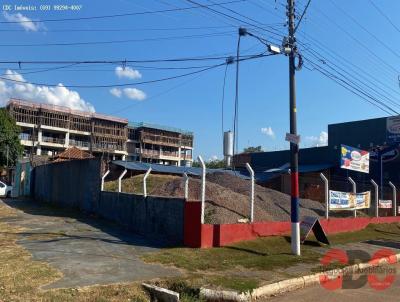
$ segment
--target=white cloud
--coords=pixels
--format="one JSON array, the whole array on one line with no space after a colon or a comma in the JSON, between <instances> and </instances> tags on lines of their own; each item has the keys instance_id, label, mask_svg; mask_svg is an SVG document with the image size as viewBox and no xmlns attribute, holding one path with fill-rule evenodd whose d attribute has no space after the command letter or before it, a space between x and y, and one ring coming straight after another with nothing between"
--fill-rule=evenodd
<instances>
[{"instance_id":1,"label":"white cloud","mask_svg":"<svg viewBox=\"0 0 400 302\"><path fill-rule=\"evenodd\" d=\"M142 101L146 99L147 97L146 93L143 91L136 88L127 88L121 89L117 88L113 88L109 90L110 93L116 97L120 98L121 97L124 95L126 97L133 100Z\"/></svg>"},{"instance_id":2,"label":"white cloud","mask_svg":"<svg viewBox=\"0 0 400 302\"><path fill-rule=\"evenodd\" d=\"M122 90L117 88L112 88L111 90L110 88L110 93L115 96L119 98L122 96Z\"/></svg>"},{"instance_id":3,"label":"white cloud","mask_svg":"<svg viewBox=\"0 0 400 302\"><path fill-rule=\"evenodd\" d=\"M14 14L8 14L7 12L3 12L4 17L7 21L14 22L19 22L17 24L24 28L27 31L37 31L42 28L43 29L45 29L45 27L42 23L34 22L29 18L25 16L20 13Z\"/></svg>"},{"instance_id":4,"label":"white cloud","mask_svg":"<svg viewBox=\"0 0 400 302\"><path fill-rule=\"evenodd\" d=\"M217 155L213 155L212 157L211 155L210 161L213 161L218 160L218 156Z\"/></svg>"},{"instance_id":5,"label":"white cloud","mask_svg":"<svg viewBox=\"0 0 400 302\"><path fill-rule=\"evenodd\" d=\"M124 94L127 98L140 101L145 100L147 96L146 95L143 91L136 88L124 88L123 90Z\"/></svg>"},{"instance_id":6,"label":"white cloud","mask_svg":"<svg viewBox=\"0 0 400 302\"><path fill-rule=\"evenodd\" d=\"M328 133L322 130L319 136L307 136L306 139L308 141L314 146L326 146L328 143Z\"/></svg>"},{"instance_id":7,"label":"white cloud","mask_svg":"<svg viewBox=\"0 0 400 302\"><path fill-rule=\"evenodd\" d=\"M273 127L268 126L270 127L267 127L261 128L261 132L266 135L272 138L275 138L275 134L272 128Z\"/></svg>"},{"instance_id":8,"label":"white cloud","mask_svg":"<svg viewBox=\"0 0 400 302\"><path fill-rule=\"evenodd\" d=\"M120 78L139 79L143 76L142 75L138 70L133 69L130 67L126 67L124 68L120 66L119 66L115 68L115 72L118 77Z\"/></svg>"},{"instance_id":9,"label":"white cloud","mask_svg":"<svg viewBox=\"0 0 400 302\"><path fill-rule=\"evenodd\" d=\"M17 83L5 80L0 80L0 106L4 106L10 98L18 98L41 103L45 103L67 107L75 110L79 110L93 112L95 111L94 106L82 99L77 91L70 90L61 83L56 87L40 86L27 83ZM26 81L22 75L12 70L7 70L3 76L4 77L12 80L25 82Z\"/></svg>"}]
</instances>

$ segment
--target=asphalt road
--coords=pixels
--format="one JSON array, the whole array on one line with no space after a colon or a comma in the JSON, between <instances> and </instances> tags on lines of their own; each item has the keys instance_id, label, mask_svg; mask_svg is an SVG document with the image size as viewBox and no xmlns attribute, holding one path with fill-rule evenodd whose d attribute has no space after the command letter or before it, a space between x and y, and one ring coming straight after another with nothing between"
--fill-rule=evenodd
<instances>
[{"instance_id":1,"label":"asphalt road","mask_svg":"<svg viewBox=\"0 0 400 302\"><path fill-rule=\"evenodd\" d=\"M279 296L262 300L260 301L277 302L290 302L294 301L299 302L319 301L330 302L342 301L351 302L385 302L400 301L400 264L395 265L396 275L394 283L387 289L378 291L370 287L368 284L361 288L357 289L344 289L332 291L327 290L320 286L310 287ZM384 279L384 276L380 274L380 278Z\"/></svg>"}]
</instances>

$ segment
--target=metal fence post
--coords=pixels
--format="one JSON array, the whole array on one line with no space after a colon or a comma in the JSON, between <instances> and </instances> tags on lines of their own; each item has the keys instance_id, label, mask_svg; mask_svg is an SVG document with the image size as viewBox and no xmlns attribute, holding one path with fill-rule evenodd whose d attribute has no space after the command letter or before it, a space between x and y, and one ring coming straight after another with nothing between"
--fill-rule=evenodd
<instances>
[{"instance_id":1,"label":"metal fence post","mask_svg":"<svg viewBox=\"0 0 400 302\"><path fill-rule=\"evenodd\" d=\"M125 169L119 177L118 180L118 190L119 194L121 191L121 187L122 189L121 183L122 179L127 172L127 169Z\"/></svg>"},{"instance_id":2,"label":"metal fence post","mask_svg":"<svg viewBox=\"0 0 400 302\"><path fill-rule=\"evenodd\" d=\"M392 182L389 182L389 184L391 187L393 191L393 204L392 202L393 210L393 216L397 216L397 190L395 186Z\"/></svg>"},{"instance_id":3,"label":"metal fence post","mask_svg":"<svg viewBox=\"0 0 400 302\"><path fill-rule=\"evenodd\" d=\"M152 168L150 167L145 174L143 178L143 196L146 197L147 197L147 182L146 184L147 178L152 170Z\"/></svg>"},{"instance_id":4,"label":"metal fence post","mask_svg":"<svg viewBox=\"0 0 400 302\"><path fill-rule=\"evenodd\" d=\"M357 191L356 190L356 184L354 180L350 177L348 177L349 182L352 184L352 191L355 195ZM354 218L358 217L357 216L357 204L355 204L354 213Z\"/></svg>"},{"instance_id":5,"label":"metal fence post","mask_svg":"<svg viewBox=\"0 0 400 302\"><path fill-rule=\"evenodd\" d=\"M254 181L255 183L254 171L249 164L250 163L246 163L246 167L249 173L250 173L251 181L250 201L250 221L253 222L254 222Z\"/></svg>"},{"instance_id":6,"label":"metal fence post","mask_svg":"<svg viewBox=\"0 0 400 302\"><path fill-rule=\"evenodd\" d=\"M371 178L371 183L372 183L375 189L375 203L376 201L375 208L375 217L378 217L379 215L378 209L379 199L379 188L376 182L372 179Z\"/></svg>"},{"instance_id":7,"label":"metal fence post","mask_svg":"<svg viewBox=\"0 0 400 302\"><path fill-rule=\"evenodd\" d=\"M201 224L204 224L204 220L205 202L205 194L206 176L206 167L204 162L201 156L198 156L198 161L199 159L202 168L201 189Z\"/></svg>"},{"instance_id":8,"label":"metal fence post","mask_svg":"<svg viewBox=\"0 0 400 302\"><path fill-rule=\"evenodd\" d=\"M189 196L188 190L189 186L189 178L187 174L188 173L184 173L183 175L184 181L184 196L185 200L188 200Z\"/></svg>"},{"instance_id":9,"label":"metal fence post","mask_svg":"<svg viewBox=\"0 0 400 302\"><path fill-rule=\"evenodd\" d=\"M325 218L328 219L329 219L329 182L328 180L323 173L320 173L320 176L323 181L324 181L325 187L324 185L325 193Z\"/></svg>"},{"instance_id":10,"label":"metal fence post","mask_svg":"<svg viewBox=\"0 0 400 302\"><path fill-rule=\"evenodd\" d=\"M105 190L104 189L104 183L105 179L110 172L110 170L107 170L105 174L102 176L101 183L101 191Z\"/></svg>"}]
</instances>

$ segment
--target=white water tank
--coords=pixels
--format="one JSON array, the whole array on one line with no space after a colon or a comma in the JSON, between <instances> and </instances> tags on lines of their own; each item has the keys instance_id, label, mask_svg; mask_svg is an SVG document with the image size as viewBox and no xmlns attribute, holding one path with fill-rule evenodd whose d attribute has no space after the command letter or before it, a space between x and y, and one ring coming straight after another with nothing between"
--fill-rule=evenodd
<instances>
[{"instance_id":1,"label":"white water tank","mask_svg":"<svg viewBox=\"0 0 400 302\"><path fill-rule=\"evenodd\" d=\"M227 131L225 132L224 133L223 144L224 148L223 152L224 156L228 156L232 157L233 155L233 132L231 131Z\"/></svg>"},{"instance_id":2,"label":"white water tank","mask_svg":"<svg viewBox=\"0 0 400 302\"><path fill-rule=\"evenodd\" d=\"M233 132L231 131L226 131L225 133L224 131L223 144L223 152L225 159L227 167L230 167L231 165L233 154L233 144L234 146L233 137Z\"/></svg>"}]
</instances>

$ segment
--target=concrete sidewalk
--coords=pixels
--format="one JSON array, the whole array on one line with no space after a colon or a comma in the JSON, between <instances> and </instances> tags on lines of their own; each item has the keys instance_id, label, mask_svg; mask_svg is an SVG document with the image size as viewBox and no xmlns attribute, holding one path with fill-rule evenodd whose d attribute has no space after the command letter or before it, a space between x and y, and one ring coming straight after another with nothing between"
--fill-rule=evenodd
<instances>
[{"instance_id":1,"label":"concrete sidewalk","mask_svg":"<svg viewBox=\"0 0 400 302\"><path fill-rule=\"evenodd\" d=\"M141 254L159 250L168 244L157 239L151 240L123 230L119 227L98 219L91 219L71 211L46 207L33 201L27 201L6 199L8 200L0 200L0 205L5 205L16 210L15 216L0 217L0 221L27 229L20 234L18 242L32 254L34 260L45 261L63 273L63 278L45 287L50 288L79 287L97 284L105 284L145 280L161 277L167 277L180 275L179 270L165 267L161 265L144 263L140 258Z\"/></svg>"}]
</instances>

